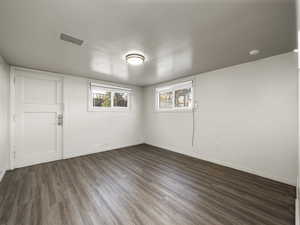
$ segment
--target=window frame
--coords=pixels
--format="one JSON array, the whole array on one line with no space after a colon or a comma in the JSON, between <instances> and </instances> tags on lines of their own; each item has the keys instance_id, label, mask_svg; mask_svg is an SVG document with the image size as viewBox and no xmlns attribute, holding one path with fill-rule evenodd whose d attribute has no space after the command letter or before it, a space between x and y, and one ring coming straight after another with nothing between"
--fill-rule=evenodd
<instances>
[{"instance_id":1,"label":"window frame","mask_svg":"<svg viewBox=\"0 0 300 225\"><path fill-rule=\"evenodd\" d=\"M170 85L164 86L159 87L155 89L155 111L158 112L188 112L193 110L194 106L194 94L193 81L183 81L185 82L181 82ZM186 107L176 107L175 101L175 92L178 90L187 89L190 88L191 90L191 105ZM172 97L173 95L172 102L172 108L160 108L160 94L162 93L166 93L168 92L172 92Z\"/></svg>"},{"instance_id":2,"label":"window frame","mask_svg":"<svg viewBox=\"0 0 300 225\"><path fill-rule=\"evenodd\" d=\"M117 86L108 85L99 83L89 82L88 83L88 111L91 112L115 112L113 111L120 112L127 112L130 110L131 100L131 89ZM111 94L110 98L111 102L111 106L109 107L104 107L94 106L93 101L93 93L92 89L93 87L97 87L100 89L110 92ZM124 107L114 106L114 99L115 93L125 93L128 95L127 100L127 107Z\"/></svg>"}]
</instances>

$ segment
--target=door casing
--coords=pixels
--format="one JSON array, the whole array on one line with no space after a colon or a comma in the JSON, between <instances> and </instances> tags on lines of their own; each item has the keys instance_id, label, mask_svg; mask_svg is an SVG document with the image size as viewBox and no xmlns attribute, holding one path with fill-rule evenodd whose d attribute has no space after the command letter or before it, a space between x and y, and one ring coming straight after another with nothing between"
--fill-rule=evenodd
<instances>
[{"instance_id":1,"label":"door casing","mask_svg":"<svg viewBox=\"0 0 300 225\"><path fill-rule=\"evenodd\" d=\"M53 76L61 78L62 84L62 113L65 118L64 102L65 104L64 89L64 77L63 75L51 72L47 72L38 70L24 68L20 67L12 66L10 68L10 122L10 169L12 170L16 168L15 159L15 150L16 146L15 133L15 113L16 115L15 106L15 94L16 88L15 83L16 75L16 71L26 71L28 72L40 74L48 76ZM62 126L61 141L61 159L64 159L64 126Z\"/></svg>"}]
</instances>

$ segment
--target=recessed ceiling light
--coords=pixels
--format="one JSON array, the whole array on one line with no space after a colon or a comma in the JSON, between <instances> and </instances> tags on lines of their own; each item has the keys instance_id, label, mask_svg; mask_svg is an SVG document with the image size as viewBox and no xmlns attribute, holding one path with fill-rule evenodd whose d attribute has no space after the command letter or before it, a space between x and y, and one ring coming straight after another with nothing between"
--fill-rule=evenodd
<instances>
[{"instance_id":1,"label":"recessed ceiling light","mask_svg":"<svg viewBox=\"0 0 300 225\"><path fill-rule=\"evenodd\" d=\"M144 56L141 54L135 53L131 53L126 55L126 60L128 64L133 65L139 65L143 64L145 60L145 56Z\"/></svg>"},{"instance_id":2,"label":"recessed ceiling light","mask_svg":"<svg viewBox=\"0 0 300 225\"><path fill-rule=\"evenodd\" d=\"M298 53L298 49L294 49L293 52Z\"/></svg>"},{"instance_id":3,"label":"recessed ceiling light","mask_svg":"<svg viewBox=\"0 0 300 225\"><path fill-rule=\"evenodd\" d=\"M249 52L249 55L253 55L252 56L260 54L260 50L256 49L252 50Z\"/></svg>"}]
</instances>

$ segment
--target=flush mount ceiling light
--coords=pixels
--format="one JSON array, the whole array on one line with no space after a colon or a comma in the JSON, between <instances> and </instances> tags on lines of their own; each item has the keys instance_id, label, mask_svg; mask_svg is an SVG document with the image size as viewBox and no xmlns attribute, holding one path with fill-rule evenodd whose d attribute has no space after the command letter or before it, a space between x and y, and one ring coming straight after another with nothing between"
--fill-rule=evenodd
<instances>
[{"instance_id":1,"label":"flush mount ceiling light","mask_svg":"<svg viewBox=\"0 0 300 225\"><path fill-rule=\"evenodd\" d=\"M298 49L294 49L293 52L298 53Z\"/></svg>"},{"instance_id":2,"label":"flush mount ceiling light","mask_svg":"<svg viewBox=\"0 0 300 225\"><path fill-rule=\"evenodd\" d=\"M260 50L256 49L252 50L249 52L249 55L254 56L260 54Z\"/></svg>"},{"instance_id":3,"label":"flush mount ceiling light","mask_svg":"<svg viewBox=\"0 0 300 225\"><path fill-rule=\"evenodd\" d=\"M127 54L126 57L126 62L131 65L140 65L144 63L145 59L145 58L142 54L132 53L131 54Z\"/></svg>"}]
</instances>

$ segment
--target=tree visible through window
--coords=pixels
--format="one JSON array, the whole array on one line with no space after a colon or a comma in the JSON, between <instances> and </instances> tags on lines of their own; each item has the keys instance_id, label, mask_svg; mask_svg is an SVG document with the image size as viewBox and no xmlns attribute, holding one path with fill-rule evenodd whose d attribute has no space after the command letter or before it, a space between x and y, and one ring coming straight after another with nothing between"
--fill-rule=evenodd
<instances>
[{"instance_id":1,"label":"tree visible through window","mask_svg":"<svg viewBox=\"0 0 300 225\"><path fill-rule=\"evenodd\" d=\"M90 101L90 109L98 111L97 110L113 108L125 109L129 108L129 94L130 89L114 87L115 86L101 85L96 84L94 85L91 83L89 94Z\"/></svg>"},{"instance_id":2,"label":"tree visible through window","mask_svg":"<svg viewBox=\"0 0 300 225\"><path fill-rule=\"evenodd\" d=\"M127 107L128 105L128 93L114 93L114 107Z\"/></svg>"},{"instance_id":3,"label":"tree visible through window","mask_svg":"<svg viewBox=\"0 0 300 225\"><path fill-rule=\"evenodd\" d=\"M173 106L173 93L171 92L166 92L162 93L159 93L159 107L165 109L174 107Z\"/></svg>"},{"instance_id":4,"label":"tree visible through window","mask_svg":"<svg viewBox=\"0 0 300 225\"><path fill-rule=\"evenodd\" d=\"M188 82L179 83L169 86L158 88L156 90L156 101L157 109L160 110L170 110L191 109L193 106L193 98L192 81L188 81Z\"/></svg>"},{"instance_id":5,"label":"tree visible through window","mask_svg":"<svg viewBox=\"0 0 300 225\"><path fill-rule=\"evenodd\" d=\"M176 90L175 93L175 107L190 107L192 102L192 95L191 88L186 88L188 89L184 89Z\"/></svg>"},{"instance_id":6,"label":"tree visible through window","mask_svg":"<svg viewBox=\"0 0 300 225\"><path fill-rule=\"evenodd\" d=\"M105 92L101 93L93 93L93 106L96 107L111 107L111 92Z\"/></svg>"}]
</instances>

